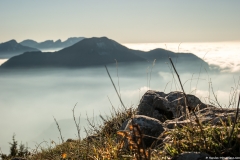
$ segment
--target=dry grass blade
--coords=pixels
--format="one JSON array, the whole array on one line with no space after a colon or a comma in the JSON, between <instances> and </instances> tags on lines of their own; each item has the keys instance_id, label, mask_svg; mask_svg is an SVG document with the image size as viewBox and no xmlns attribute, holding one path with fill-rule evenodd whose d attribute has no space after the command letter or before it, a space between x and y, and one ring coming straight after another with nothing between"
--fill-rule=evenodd
<instances>
[{"instance_id":1,"label":"dry grass blade","mask_svg":"<svg viewBox=\"0 0 240 160\"><path fill-rule=\"evenodd\" d=\"M187 97L184 90L183 86L181 82L180 77L177 71L176 70L176 69L173 63L171 58L169 56L169 59L172 65L177 76L183 92L185 98L186 106L186 115L187 113L187 108L190 110L188 107L189 107L189 105ZM208 144L206 142L206 138L203 131L202 125L200 123L199 119L196 114L194 110L194 108L192 111L196 119L196 121L200 128L202 136L203 136L205 144Z\"/></svg>"},{"instance_id":2,"label":"dry grass blade","mask_svg":"<svg viewBox=\"0 0 240 160\"><path fill-rule=\"evenodd\" d=\"M72 111L73 113L73 118L77 129L79 141L81 140L80 133L81 129L80 128L80 118L79 116L78 122L79 123L77 123L74 112L75 110L75 106L76 108L77 103L76 103Z\"/></svg>"},{"instance_id":3,"label":"dry grass blade","mask_svg":"<svg viewBox=\"0 0 240 160\"><path fill-rule=\"evenodd\" d=\"M122 100L118 92L114 83L108 70L105 64L105 68L107 72L113 86L116 92L121 103L125 110L127 110L123 102L122 101Z\"/></svg>"},{"instance_id":4,"label":"dry grass blade","mask_svg":"<svg viewBox=\"0 0 240 160\"><path fill-rule=\"evenodd\" d=\"M119 81L118 66L118 63L116 59L115 58L116 64L117 74L118 80L118 82L119 94L121 98L120 86Z\"/></svg>"},{"instance_id":5,"label":"dry grass blade","mask_svg":"<svg viewBox=\"0 0 240 160\"><path fill-rule=\"evenodd\" d=\"M64 140L61 133L61 130L57 121L55 118L56 117L53 117L56 123L57 127L59 131L62 142L63 144L64 142Z\"/></svg>"},{"instance_id":6,"label":"dry grass blade","mask_svg":"<svg viewBox=\"0 0 240 160\"><path fill-rule=\"evenodd\" d=\"M185 113L187 116L187 109L190 110L190 108L188 108L187 107L189 107L188 102L188 100L184 90L183 86L181 82L180 77L177 71L176 70L176 69L173 63L171 58L169 56L169 59L173 68L174 68L174 70L178 78L179 82L181 86L181 88L183 92L185 99L186 105L186 112L185 110L186 113Z\"/></svg>"},{"instance_id":7,"label":"dry grass blade","mask_svg":"<svg viewBox=\"0 0 240 160\"><path fill-rule=\"evenodd\" d=\"M221 105L220 105L218 101L217 96L214 92L213 87L211 80L210 78L210 84L212 91L213 95L218 106L222 109L223 109Z\"/></svg>"},{"instance_id":8,"label":"dry grass blade","mask_svg":"<svg viewBox=\"0 0 240 160\"><path fill-rule=\"evenodd\" d=\"M155 58L154 61L153 61L150 73L149 84L149 90L150 88L151 76L153 67L154 67L156 60Z\"/></svg>"},{"instance_id":9,"label":"dry grass blade","mask_svg":"<svg viewBox=\"0 0 240 160\"><path fill-rule=\"evenodd\" d=\"M228 144L229 145L230 144L233 133L235 126L237 122L239 111L240 95L240 94L239 92L239 97L238 101L237 110L234 123L233 124L232 128L229 139Z\"/></svg>"}]
</instances>

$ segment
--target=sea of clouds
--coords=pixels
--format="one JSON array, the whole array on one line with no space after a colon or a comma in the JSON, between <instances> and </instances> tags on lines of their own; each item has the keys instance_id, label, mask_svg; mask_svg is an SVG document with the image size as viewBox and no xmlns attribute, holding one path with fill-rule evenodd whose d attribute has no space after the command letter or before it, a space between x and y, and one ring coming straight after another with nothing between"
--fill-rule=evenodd
<instances>
[{"instance_id":1,"label":"sea of clouds","mask_svg":"<svg viewBox=\"0 0 240 160\"><path fill-rule=\"evenodd\" d=\"M174 52L191 53L196 54L199 58L203 59L210 64L213 65L219 66L222 70L222 72L236 72L240 71L240 42L205 42L203 43L136 43L122 44L129 48L139 50L148 51L157 48L161 48L169 50Z\"/></svg>"}]
</instances>

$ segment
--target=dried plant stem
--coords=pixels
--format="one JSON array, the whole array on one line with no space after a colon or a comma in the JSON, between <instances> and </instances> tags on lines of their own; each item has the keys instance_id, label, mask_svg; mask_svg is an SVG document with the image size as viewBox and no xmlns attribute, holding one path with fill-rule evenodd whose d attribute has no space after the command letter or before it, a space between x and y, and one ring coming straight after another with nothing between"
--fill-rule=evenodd
<instances>
[{"instance_id":1,"label":"dried plant stem","mask_svg":"<svg viewBox=\"0 0 240 160\"><path fill-rule=\"evenodd\" d=\"M164 91L165 93L165 89L166 91L167 85L172 81L169 81L165 86Z\"/></svg>"},{"instance_id":2,"label":"dried plant stem","mask_svg":"<svg viewBox=\"0 0 240 160\"><path fill-rule=\"evenodd\" d=\"M178 52L176 53L179 53L180 46L182 42L180 42L178 46ZM176 60L175 63L177 64L178 59L179 55L177 54Z\"/></svg>"},{"instance_id":3,"label":"dried plant stem","mask_svg":"<svg viewBox=\"0 0 240 160\"><path fill-rule=\"evenodd\" d=\"M186 110L185 111L186 117L188 112L187 109L189 110L191 109L187 107L189 107L187 97L184 90L183 86L181 82L180 77L177 71L176 70L176 69L173 63L171 58L169 56L170 63L171 61L172 67L173 67L175 72L177 76L182 90L185 98L186 108L185 107Z\"/></svg>"},{"instance_id":4,"label":"dried plant stem","mask_svg":"<svg viewBox=\"0 0 240 160\"><path fill-rule=\"evenodd\" d=\"M119 79L118 68L118 64L116 59L115 58L116 64L117 74L118 80L118 84L119 92L120 98L121 96L120 88Z\"/></svg>"},{"instance_id":5,"label":"dried plant stem","mask_svg":"<svg viewBox=\"0 0 240 160\"><path fill-rule=\"evenodd\" d=\"M53 117L56 123L57 127L59 131L62 142L63 144L64 142L64 140L61 133L61 130L57 121L53 115Z\"/></svg>"},{"instance_id":6,"label":"dried plant stem","mask_svg":"<svg viewBox=\"0 0 240 160\"><path fill-rule=\"evenodd\" d=\"M172 91L172 86L174 81L175 87L176 91L177 90L177 86L175 80L174 74L172 69L172 65L171 67L167 62L169 68L172 75L172 79L171 83L172 81L170 91Z\"/></svg>"},{"instance_id":7,"label":"dried plant stem","mask_svg":"<svg viewBox=\"0 0 240 160\"><path fill-rule=\"evenodd\" d=\"M201 65L198 76L198 80L197 81L195 94L196 96L197 88L198 84L201 72L203 63L205 61L202 61ZM207 51L203 57L202 59L204 60L205 57L209 51Z\"/></svg>"},{"instance_id":8,"label":"dried plant stem","mask_svg":"<svg viewBox=\"0 0 240 160\"><path fill-rule=\"evenodd\" d=\"M146 160L148 159L148 156L146 154L145 147L143 143L143 135L139 126L140 125L135 124L135 128L136 128L140 136L140 138L143 150L144 156Z\"/></svg>"},{"instance_id":9,"label":"dried plant stem","mask_svg":"<svg viewBox=\"0 0 240 160\"><path fill-rule=\"evenodd\" d=\"M133 118L132 117L132 121L131 121L133 129L132 132L133 130L133 138L134 136L133 140L137 147L137 157L138 155L137 159L140 160L142 160L141 151L142 148L144 156L145 158L143 159L147 160L149 159L147 155L146 154L145 145L144 147L143 140L143 135L140 128L138 124L136 124L133 122ZM138 141L140 138L140 144Z\"/></svg>"},{"instance_id":10,"label":"dried plant stem","mask_svg":"<svg viewBox=\"0 0 240 160\"><path fill-rule=\"evenodd\" d=\"M153 60L155 61L153 61L150 73L149 84L149 90L150 88L150 84L151 78L152 70L155 64L156 59Z\"/></svg>"},{"instance_id":11,"label":"dried plant stem","mask_svg":"<svg viewBox=\"0 0 240 160\"><path fill-rule=\"evenodd\" d=\"M193 78L194 73L193 73L191 78L190 85L190 92L188 93L191 93L191 86Z\"/></svg>"},{"instance_id":12,"label":"dried plant stem","mask_svg":"<svg viewBox=\"0 0 240 160\"><path fill-rule=\"evenodd\" d=\"M212 91L213 95L218 106L222 109L223 109L221 105L219 104L216 94L214 92L211 80L210 78L210 84Z\"/></svg>"},{"instance_id":13,"label":"dried plant stem","mask_svg":"<svg viewBox=\"0 0 240 160\"><path fill-rule=\"evenodd\" d=\"M147 77L147 88L149 91L149 85L148 82L149 84L148 78L149 66L148 66L146 71Z\"/></svg>"},{"instance_id":14,"label":"dried plant stem","mask_svg":"<svg viewBox=\"0 0 240 160\"><path fill-rule=\"evenodd\" d=\"M118 92L114 83L108 70L105 64L105 68L111 81L114 88L116 92L121 103L125 110L126 110L126 108L123 102L122 101L122 100Z\"/></svg>"},{"instance_id":15,"label":"dried plant stem","mask_svg":"<svg viewBox=\"0 0 240 160\"><path fill-rule=\"evenodd\" d=\"M75 124L77 129L79 141L81 140L80 134L80 130L81 130L79 126L80 126L80 116L77 124L75 116L74 112L75 110L75 108L77 104L78 103L76 103L72 111L73 112L73 116Z\"/></svg>"},{"instance_id":16,"label":"dried plant stem","mask_svg":"<svg viewBox=\"0 0 240 160\"><path fill-rule=\"evenodd\" d=\"M181 82L180 77L178 74L178 72L177 72L175 67L170 57L169 58L169 59L172 65L177 76L183 92L183 94L185 98L186 108L185 106L186 110L186 117L187 115L187 109L190 110L190 108L188 108L189 106L188 100L183 87ZM199 119L196 114L194 110L194 108L192 111L196 119L196 122L199 126L201 131L202 137L203 135L205 145L207 145L206 140L206 138L203 131L202 125L200 123Z\"/></svg>"},{"instance_id":17,"label":"dried plant stem","mask_svg":"<svg viewBox=\"0 0 240 160\"><path fill-rule=\"evenodd\" d=\"M239 111L240 95L240 94L239 92L239 97L238 101L237 110L235 117L235 121L234 121L230 135L228 142L228 146L230 144L234 130L235 126L237 122Z\"/></svg>"}]
</instances>

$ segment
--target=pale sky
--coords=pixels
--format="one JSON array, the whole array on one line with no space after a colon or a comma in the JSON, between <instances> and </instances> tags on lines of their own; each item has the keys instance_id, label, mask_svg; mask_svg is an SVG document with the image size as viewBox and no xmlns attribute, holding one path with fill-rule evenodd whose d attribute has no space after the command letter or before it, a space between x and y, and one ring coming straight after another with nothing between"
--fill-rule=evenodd
<instances>
[{"instance_id":1,"label":"pale sky","mask_svg":"<svg viewBox=\"0 0 240 160\"><path fill-rule=\"evenodd\" d=\"M55 40L60 39L65 40L69 37L95 37L106 36L121 43L146 43L169 42L199 42L222 41L240 41L240 0L234 0L229 1L225 0L203 0L199 1L187 0L176 1L156 0L70 0L48 0L0 0L0 43L11 39L15 39L19 42L25 39L33 39L37 41L43 41L49 39Z\"/></svg>"}]
</instances>

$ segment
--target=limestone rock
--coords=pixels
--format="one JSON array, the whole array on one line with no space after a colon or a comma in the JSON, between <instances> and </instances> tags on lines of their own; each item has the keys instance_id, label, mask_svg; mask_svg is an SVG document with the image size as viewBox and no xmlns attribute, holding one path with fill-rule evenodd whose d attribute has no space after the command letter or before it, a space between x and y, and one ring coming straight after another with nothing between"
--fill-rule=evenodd
<instances>
[{"instance_id":1,"label":"limestone rock","mask_svg":"<svg viewBox=\"0 0 240 160\"><path fill-rule=\"evenodd\" d=\"M132 124L137 124L139 126L141 133L143 136L143 142L146 147L150 147L151 145L165 129L163 128L162 124L159 120L149 117L142 115L136 115L134 118L129 120L125 128L125 131L130 131L130 126L132 126ZM132 131L131 131L131 135L134 136Z\"/></svg>"},{"instance_id":2,"label":"limestone rock","mask_svg":"<svg viewBox=\"0 0 240 160\"><path fill-rule=\"evenodd\" d=\"M137 115L145 115L159 120L162 122L183 116L184 114L185 116L185 106L186 106L185 102L185 98L182 92L179 91L171 92L167 94L163 92L154 91L152 90L148 90L143 96L138 107L137 111ZM198 109L202 109L207 108L207 105L206 105L199 100L199 98L198 98L193 95L187 94L187 98L189 107L191 110L196 108L198 105Z\"/></svg>"}]
</instances>

